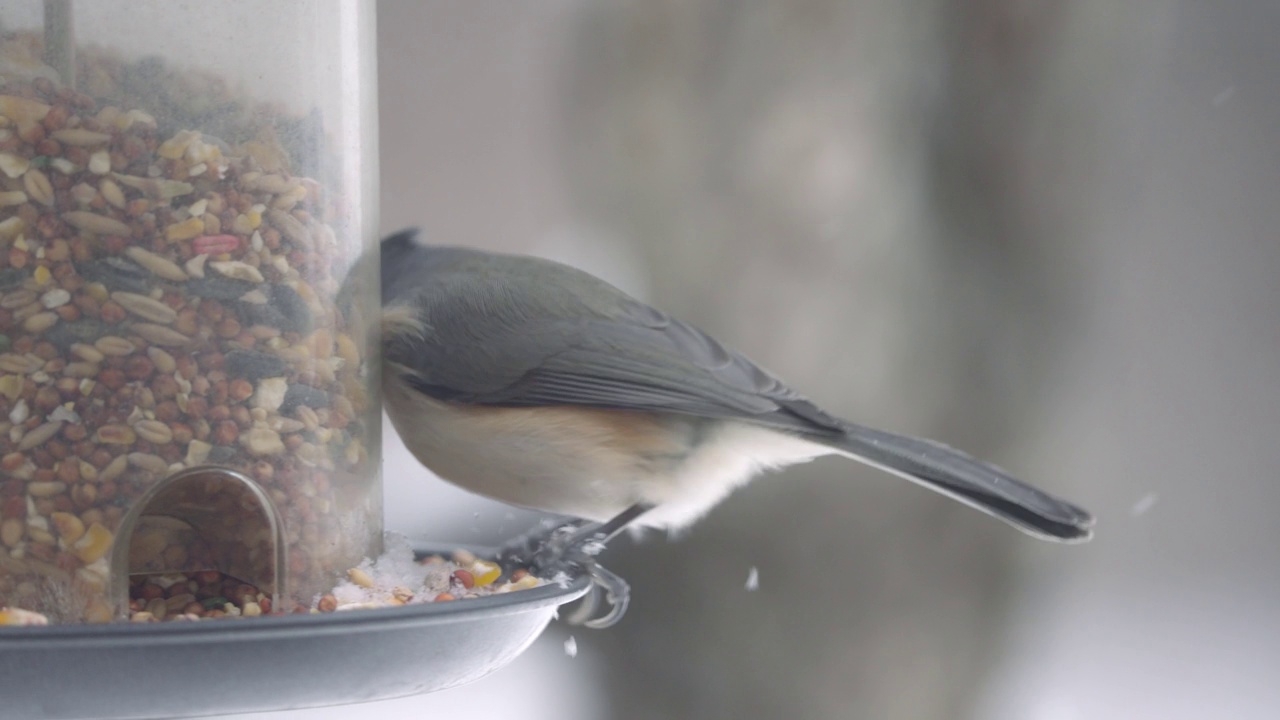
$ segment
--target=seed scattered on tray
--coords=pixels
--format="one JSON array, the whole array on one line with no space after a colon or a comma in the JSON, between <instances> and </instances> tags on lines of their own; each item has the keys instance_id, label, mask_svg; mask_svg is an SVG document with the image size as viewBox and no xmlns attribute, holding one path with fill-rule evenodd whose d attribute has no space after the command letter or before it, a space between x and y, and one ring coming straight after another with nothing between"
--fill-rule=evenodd
<instances>
[{"instance_id":1,"label":"seed scattered on tray","mask_svg":"<svg viewBox=\"0 0 1280 720\"><path fill-rule=\"evenodd\" d=\"M39 613L18 608L4 607L0 607L0 626L41 626L49 624L48 618L44 615Z\"/></svg>"},{"instance_id":2,"label":"seed scattered on tray","mask_svg":"<svg viewBox=\"0 0 1280 720\"><path fill-rule=\"evenodd\" d=\"M547 583L523 570L517 570L504 579L497 563L478 558L467 550L458 550L449 557L435 555L417 560L407 538L389 533L386 537L384 554L375 560L366 560L348 571L348 579L335 587L332 592L317 597L312 606L314 612L329 612L470 599L538 587Z\"/></svg>"},{"instance_id":3,"label":"seed scattered on tray","mask_svg":"<svg viewBox=\"0 0 1280 720\"><path fill-rule=\"evenodd\" d=\"M462 549L447 557L435 555L417 559L407 538L387 533L384 554L375 560L366 560L346 572L347 578L327 593L317 595L310 607L298 607L294 613L322 613L438 602L458 601L538 587L547 583L519 568L504 579L499 566ZM129 579L129 621L143 623L241 618L286 614L272 606L272 594L228 574L210 570L200 572L137 574ZM47 622L43 615L18 608L0 609L0 625L35 625Z\"/></svg>"}]
</instances>

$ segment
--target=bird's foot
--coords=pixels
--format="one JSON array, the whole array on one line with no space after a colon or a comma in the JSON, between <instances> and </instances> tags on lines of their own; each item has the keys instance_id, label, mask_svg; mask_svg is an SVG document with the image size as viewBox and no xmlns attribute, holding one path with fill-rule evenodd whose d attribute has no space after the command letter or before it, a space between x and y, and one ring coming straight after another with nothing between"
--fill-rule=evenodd
<instances>
[{"instance_id":1,"label":"bird's foot","mask_svg":"<svg viewBox=\"0 0 1280 720\"><path fill-rule=\"evenodd\" d=\"M612 626L622 619L628 608L630 597L630 588L627 582L617 574L606 569L592 557L580 562L580 566L592 577L592 584L581 605L565 619L570 625L581 625L595 629L604 629ZM601 593L608 605L608 609L603 615L595 617Z\"/></svg>"},{"instance_id":2,"label":"bird's foot","mask_svg":"<svg viewBox=\"0 0 1280 720\"><path fill-rule=\"evenodd\" d=\"M604 550L605 536L594 532L596 525L556 533L535 554L529 570L537 577L573 576L586 573L591 579L592 584L581 605L565 619L568 623L598 629L607 628L617 623L624 615L629 603L630 587L621 577L602 566L596 556ZM597 616L602 593L608 606L602 615Z\"/></svg>"},{"instance_id":3,"label":"bird's foot","mask_svg":"<svg viewBox=\"0 0 1280 720\"><path fill-rule=\"evenodd\" d=\"M533 558L537 551L549 538L563 527L569 527L559 523L554 519L543 519L533 528L526 532L516 536L504 543L498 550L495 558L502 568L504 575L508 575L517 570L521 569L528 570Z\"/></svg>"},{"instance_id":4,"label":"bird's foot","mask_svg":"<svg viewBox=\"0 0 1280 720\"><path fill-rule=\"evenodd\" d=\"M629 585L619 576L600 565L596 558L605 548L606 544L631 522L654 506L638 502L604 523L577 522L571 523L544 522L536 529L509 542L498 555L505 572L511 573L518 567L526 568L537 577L553 578L562 573L571 576L582 573L589 574L593 585L583 603L567 620L572 624L596 628L606 628L618 622L625 614L629 601ZM603 616L595 618L600 592L610 606Z\"/></svg>"},{"instance_id":5,"label":"bird's foot","mask_svg":"<svg viewBox=\"0 0 1280 720\"><path fill-rule=\"evenodd\" d=\"M537 566L546 565L568 547L570 537L583 530L597 524L580 520L544 519L531 530L508 541L498 551L497 560L503 569L504 573L509 574L518 569L533 571Z\"/></svg>"},{"instance_id":6,"label":"bird's foot","mask_svg":"<svg viewBox=\"0 0 1280 720\"><path fill-rule=\"evenodd\" d=\"M646 503L636 503L604 523L550 521L508 543L499 553L499 561L507 574L518 568L525 568L537 577L554 578L561 574L572 576L585 573L592 578L592 586L582 604L567 620L572 624L596 628L606 628L618 622L625 614L629 601L630 586L619 576L600 565L596 558L605 548L606 544L630 523L653 507ZM602 617L594 617L601 592L610 606Z\"/></svg>"},{"instance_id":7,"label":"bird's foot","mask_svg":"<svg viewBox=\"0 0 1280 720\"><path fill-rule=\"evenodd\" d=\"M566 620L571 624L600 629L611 626L620 620L625 613L629 600L629 585L619 576L603 567L596 558L609 538L604 529L604 524L581 521L543 521L539 526L505 544L498 554L498 560L506 575L523 568L537 577L554 580L558 577L571 577L585 574L591 577L592 585L582 603ZM609 606L603 615L595 618L602 593Z\"/></svg>"}]
</instances>

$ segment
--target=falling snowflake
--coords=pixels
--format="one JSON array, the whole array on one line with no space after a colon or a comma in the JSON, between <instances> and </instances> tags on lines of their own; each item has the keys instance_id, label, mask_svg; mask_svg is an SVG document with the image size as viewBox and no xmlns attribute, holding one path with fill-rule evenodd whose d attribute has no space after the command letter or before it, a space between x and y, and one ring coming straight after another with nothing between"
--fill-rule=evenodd
<instances>
[{"instance_id":1,"label":"falling snowflake","mask_svg":"<svg viewBox=\"0 0 1280 720\"><path fill-rule=\"evenodd\" d=\"M1145 495L1136 502L1131 508L1130 512L1132 516L1137 517L1144 515L1147 512L1158 502L1159 498L1158 493L1152 492Z\"/></svg>"}]
</instances>

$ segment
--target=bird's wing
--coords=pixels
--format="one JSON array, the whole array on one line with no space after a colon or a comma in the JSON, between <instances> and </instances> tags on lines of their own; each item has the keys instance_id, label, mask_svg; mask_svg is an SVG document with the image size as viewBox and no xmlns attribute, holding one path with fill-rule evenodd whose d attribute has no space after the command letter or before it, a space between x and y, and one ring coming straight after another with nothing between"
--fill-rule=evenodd
<instances>
[{"instance_id":1,"label":"bird's wing","mask_svg":"<svg viewBox=\"0 0 1280 720\"><path fill-rule=\"evenodd\" d=\"M563 283L532 280L503 273L468 272L439 274L416 290L409 303L403 298L392 303L415 308L424 327L422 334L384 339L386 358L403 371L407 382L435 398L470 404L501 406L575 405L611 409L656 411L739 419L806 432L826 433L842 430L843 425L754 363L700 331L601 283L584 291L573 286L580 276Z\"/></svg>"}]
</instances>

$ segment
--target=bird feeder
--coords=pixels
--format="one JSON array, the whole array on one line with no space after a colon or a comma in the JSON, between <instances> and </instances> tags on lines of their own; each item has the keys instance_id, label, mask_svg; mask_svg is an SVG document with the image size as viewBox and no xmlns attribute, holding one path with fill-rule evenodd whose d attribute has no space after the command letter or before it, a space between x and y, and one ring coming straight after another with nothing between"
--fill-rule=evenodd
<instances>
[{"instance_id":1,"label":"bird feeder","mask_svg":"<svg viewBox=\"0 0 1280 720\"><path fill-rule=\"evenodd\" d=\"M377 262L356 262L377 245L377 162L373 3L236 0L221 2L14 0L0 8L0 605L46 616L51 628L0 628L0 696L9 711L32 717L164 717L349 702L437 689L475 678L513 659L547 624L556 606L586 592L585 581L457 603L320 616L302 613L350 567L382 551ZM219 612L216 596L248 589L264 619L209 622L156 621ZM314 673L299 657L350 652L368 658L343 672L346 684ZM142 665L153 682L145 693L120 693ZM205 660L200 688L189 683L188 661L198 651ZM83 692L69 692L47 679L72 676ZM467 645L478 622L495 632ZM211 592L189 577L216 578ZM145 578L170 578L153 593Z\"/></svg>"},{"instance_id":2,"label":"bird feeder","mask_svg":"<svg viewBox=\"0 0 1280 720\"><path fill-rule=\"evenodd\" d=\"M140 576L216 571L257 589L272 606L287 612L333 584L334 573L378 552L382 536L376 348L368 319L377 312L377 278L355 260L376 242L376 155L369 10L361 3L220 3L199 7L161 2L81 3L8 3L0 19L0 246L0 544L0 603L41 612L57 623L106 622L130 617L129 584Z\"/></svg>"}]
</instances>

